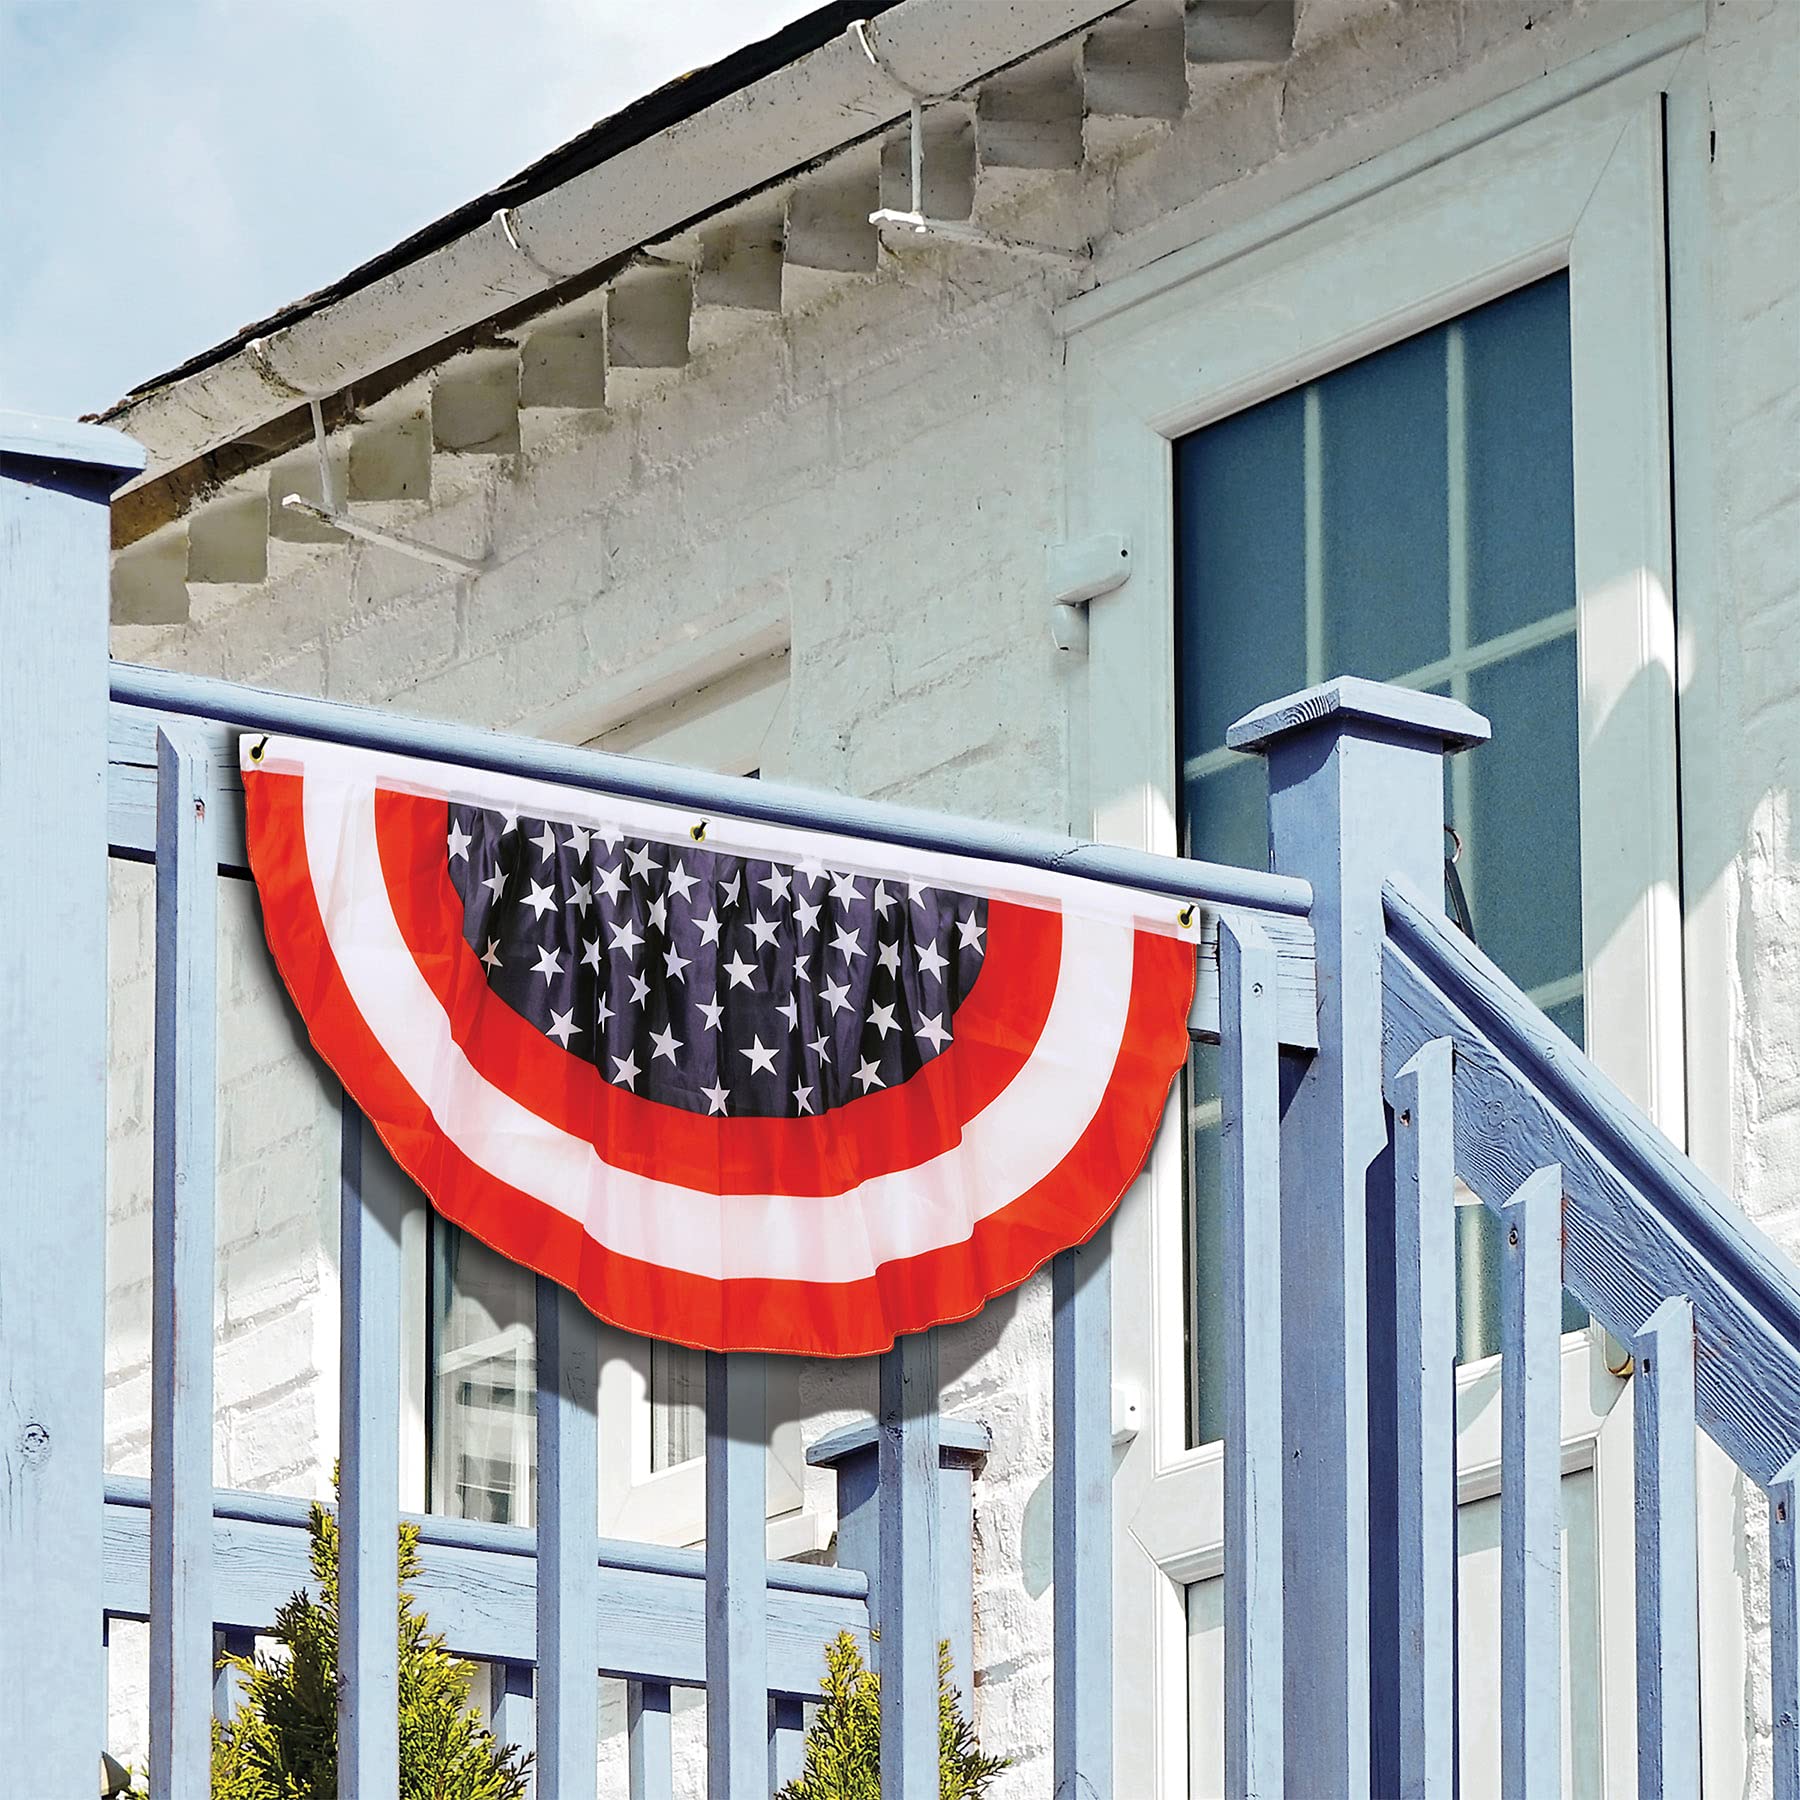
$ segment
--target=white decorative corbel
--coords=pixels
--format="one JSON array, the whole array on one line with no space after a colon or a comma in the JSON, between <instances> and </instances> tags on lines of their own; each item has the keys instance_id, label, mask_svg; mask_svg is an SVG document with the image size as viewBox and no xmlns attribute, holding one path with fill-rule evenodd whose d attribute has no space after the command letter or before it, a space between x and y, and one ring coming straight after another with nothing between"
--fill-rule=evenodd
<instances>
[{"instance_id":1,"label":"white decorative corbel","mask_svg":"<svg viewBox=\"0 0 1800 1800\"><path fill-rule=\"evenodd\" d=\"M1089 630L1087 603L1121 586L1130 575L1130 546L1122 533L1100 533L1089 537L1047 547L1046 560L1047 587L1052 607L1052 631L1057 650L1079 655L1087 654Z\"/></svg>"}]
</instances>

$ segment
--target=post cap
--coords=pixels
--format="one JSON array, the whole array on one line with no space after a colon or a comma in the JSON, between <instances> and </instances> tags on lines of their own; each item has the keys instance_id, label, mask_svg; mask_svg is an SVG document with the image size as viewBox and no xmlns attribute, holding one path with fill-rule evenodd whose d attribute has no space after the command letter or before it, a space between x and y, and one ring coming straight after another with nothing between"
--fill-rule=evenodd
<instances>
[{"instance_id":1,"label":"post cap","mask_svg":"<svg viewBox=\"0 0 1800 1800\"><path fill-rule=\"evenodd\" d=\"M123 479L140 473L146 466L146 449L124 433L103 426L0 409L0 455L27 457L46 462L84 465L117 473Z\"/></svg>"},{"instance_id":2,"label":"post cap","mask_svg":"<svg viewBox=\"0 0 1800 1800\"><path fill-rule=\"evenodd\" d=\"M1277 741L1306 731L1364 723L1390 733L1427 740L1443 753L1455 753L1489 740L1492 726L1483 716L1451 698L1356 677L1344 677L1273 701L1249 713L1228 728L1225 741L1231 749L1265 755Z\"/></svg>"},{"instance_id":3,"label":"post cap","mask_svg":"<svg viewBox=\"0 0 1800 1800\"><path fill-rule=\"evenodd\" d=\"M940 1468L966 1467L979 1471L991 1448L992 1433L984 1423L947 1417L940 1419ZM871 1420L834 1430L806 1449L805 1460L812 1467L833 1467L855 1455L876 1448L878 1426Z\"/></svg>"}]
</instances>

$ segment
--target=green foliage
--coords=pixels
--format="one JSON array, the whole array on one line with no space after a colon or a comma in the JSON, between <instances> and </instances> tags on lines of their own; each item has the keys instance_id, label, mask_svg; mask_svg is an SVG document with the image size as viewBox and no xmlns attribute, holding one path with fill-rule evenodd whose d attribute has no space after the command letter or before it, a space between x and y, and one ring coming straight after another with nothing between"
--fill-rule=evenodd
<instances>
[{"instance_id":1,"label":"green foliage","mask_svg":"<svg viewBox=\"0 0 1800 1800\"><path fill-rule=\"evenodd\" d=\"M824 1698L806 1739L804 1773L783 1788L777 1800L880 1800L880 1677L866 1667L853 1637L845 1632L826 1649L826 1672L820 1683ZM982 1755L972 1724L960 1709L960 1696L949 1680L950 1656L947 1642L939 1650L939 1732L940 1800L982 1800L994 1778L1008 1765L1008 1759Z\"/></svg>"},{"instance_id":2,"label":"green foliage","mask_svg":"<svg viewBox=\"0 0 1800 1800\"><path fill-rule=\"evenodd\" d=\"M311 1570L321 1599L297 1591L277 1612L274 1634L287 1655L226 1658L242 1679L244 1692L229 1725L214 1724L212 1800L337 1800L339 1533L335 1513L316 1503L310 1510ZM474 1666L449 1655L404 1586L421 1572L416 1527L402 1526L399 1544L399 1771L401 1800L523 1800L529 1757L514 1746L501 1746L468 1705Z\"/></svg>"}]
</instances>

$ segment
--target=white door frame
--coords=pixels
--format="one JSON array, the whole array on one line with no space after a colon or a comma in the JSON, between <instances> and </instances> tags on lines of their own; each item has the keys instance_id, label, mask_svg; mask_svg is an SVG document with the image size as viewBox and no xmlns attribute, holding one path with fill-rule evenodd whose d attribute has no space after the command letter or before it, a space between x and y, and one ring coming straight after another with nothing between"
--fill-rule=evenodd
<instances>
[{"instance_id":1,"label":"white door frame","mask_svg":"<svg viewBox=\"0 0 1800 1800\"><path fill-rule=\"evenodd\" d=\"M1131 579L1092 608L1088 728L1093 834L1161 852L1176 849L1173 439L1563 268L1570 279L1587 1028L1595 1059L1679 1141L1684 1117L1660 93L1686 51L1676 51L1485 138L1460 121L1442 159L1405 147L1406 174L1386 183L1360 170L1362 197L1110 311L1069 334L1070 535L1123 531L1134 545ZM1186 1446L1181 1131L1172 1116L1144 1176L1122 1207L1113 1237L1115 1353L1120 1382L1142 1393L1144 1428L1124 1454L1115 1483L1118 1791L1170 1799L1187 1794L1186 1583L1216 1570L1223 1512L1218 1450ZM1604 1715L1631 1717L1629 1656L1606 1657ZM1620 1506L1618 1455L1593 1453L1603 1518ZM1614 1437L1586 1415L1569 1420L1572 1448ZM1627 1618L1603 1621L1606 1640L1630 1643ZM1621 1746L1607 1743L1608 1792L1615 1792ZM1620 1583L1602 1577L1608 1611L1615 1614Z\"/></svg>"}]
</instances>

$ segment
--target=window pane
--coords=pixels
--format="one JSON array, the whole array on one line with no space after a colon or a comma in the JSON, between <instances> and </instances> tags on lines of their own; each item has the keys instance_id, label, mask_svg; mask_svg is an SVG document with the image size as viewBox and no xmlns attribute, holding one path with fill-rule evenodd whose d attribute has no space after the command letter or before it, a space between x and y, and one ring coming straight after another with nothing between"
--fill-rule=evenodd
<instances>
[{"instance_id":1,"label":"window pane","mask_svg":"<svg viewBox=\"0 0 1800 1800\"><path fill-rule=\"evenodd\" d=\"M1325 665L1320 676L1351 675L1388 680L1442 657L1449 650L1445 332L1424 333L1338 371L1316 384L1319 410Z\"/></svg>"},{"instance_id":2,"label":"window pane","mask_svg":"<svg viewBox=\"0 0 1800 1800\"><path fill-rule=\"evenodd\" d=\"M653 1473L702 1456L705 1449L705 1353L682 1345L651 1342L652 1464Z\"/></svg>"},{"instance_id":3,"label":"window pane","mask_svg":"<svg viewBox=\"0 0 1800 1800\"><path fill-rule=\"evenodd\" d=\"M1575 605L1570 353L1567 274L1561 272L1480 309L1459 322L1464 368L1467 474L1469 632L1479 642Z\"/></svg>"},{"instance_id":4,"label":"window pane","mask_svg":"<svg viewBox=\"0 0 1800 1800\"><path fill-rule=\"evenodd\" d=\"M1244 757L1187 784L1184 826L1189 853L1209 860L1261 870L1269 866L1266 763L1262 757Z\"/></svg>"}]
</instances>

